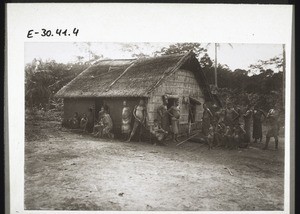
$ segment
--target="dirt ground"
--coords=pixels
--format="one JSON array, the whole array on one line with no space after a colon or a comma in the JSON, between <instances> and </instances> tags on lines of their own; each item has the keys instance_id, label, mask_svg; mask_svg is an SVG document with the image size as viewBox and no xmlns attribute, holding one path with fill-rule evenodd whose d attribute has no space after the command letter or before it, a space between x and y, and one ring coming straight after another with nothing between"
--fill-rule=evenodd
<instances>
[{"instance_id":1,"label":"dirt ground","mask_svg":"<svg viewBox=\"0 0 300 214\"><path fill-rule=\"evenodd\" d=\"M251 145L249 149L230 150L220 149L208 150L206 145L193 142L187 142L177 147L174 143L169 143L165 146L154 146L145 142L140 143L136 142L126 143L115 140L101 140L91 136L60 129L60 123L53 121L41 121L37 123L26 124L26 131L31 133L39 132L40 136L32 140L26 140L25 153L25 209L30 210L111 210L140 211L144 210L167 211L184 211L197 210L201 211L226 210L283 210L284 184L284 151L283 138L281 137L278 151L274 151L274 140L272 139L268 150L261 150L264 144Z\"/></svg>"}]
</instances>

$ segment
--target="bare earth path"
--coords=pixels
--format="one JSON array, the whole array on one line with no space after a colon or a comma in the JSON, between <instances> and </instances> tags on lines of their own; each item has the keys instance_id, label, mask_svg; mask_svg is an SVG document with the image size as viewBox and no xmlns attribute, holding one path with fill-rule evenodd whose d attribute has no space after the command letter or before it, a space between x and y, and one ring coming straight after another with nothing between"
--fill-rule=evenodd
<instances>
[{"instance_id":1,"label":"bare earth path","mask_svg":"<svg viewBox=\"0 0 300 214\"><path fill-rule=\"evenodd\" d=\"M265 151L260 149L263 145L253 146L248 149L232 150L218 149L210 151L202 144L187 142L177 148L173 143L166 146L153 146L147 143L126 143L122 142L96 139L90 136L60 130L47 130L48 139L26 142L25 153L25 208L31 210L131 210L269 210L283 210L284 182L284 152L282 143L278 152L274 150L273 140L270 144L270 150ZM233 175L229 175L228 167Z\"/></svg>"}]
</instances>

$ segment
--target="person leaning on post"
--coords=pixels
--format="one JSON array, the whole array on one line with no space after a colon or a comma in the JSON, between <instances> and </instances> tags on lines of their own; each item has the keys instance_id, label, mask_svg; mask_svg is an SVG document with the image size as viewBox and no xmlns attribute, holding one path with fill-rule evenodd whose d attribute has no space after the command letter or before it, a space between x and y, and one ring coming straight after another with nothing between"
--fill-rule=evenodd
<instances>
[{"instance_id":1,"label":"person leaning on post","mask_svg":"<svg viewBox=\"0 0 300 214\"><path fill-rule=\"evenodd\" d=\"M133 127L130 135L128 140L125 142L130 142L131 138L135 135L137 129L140 128L139 137L139 142L141 141L142 129L144 126L145 128L146 116L146 109L144 100L141 99L139 102L140 103L136 106L135 107L133 111L134 121Z\"/></svg>"}]
</instances>

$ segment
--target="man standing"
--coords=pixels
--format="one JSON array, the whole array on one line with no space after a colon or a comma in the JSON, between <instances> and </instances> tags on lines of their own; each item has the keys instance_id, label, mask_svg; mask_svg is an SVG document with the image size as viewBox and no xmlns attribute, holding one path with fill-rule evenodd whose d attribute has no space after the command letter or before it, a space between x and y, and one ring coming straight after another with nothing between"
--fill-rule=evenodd
<instances>
[{"instance_id":1,"label":"man standing","mask_svg":"<svg viewBox=\"0 0 300 214\"><path fill-rule=\"evenodd\" d=\"M169 131L169 125L170 127L169 120L169 115L167 111L168 111L167 106L168 102L167 97L165 94L163 97L163 103L162 105L158 107L157 111L158 115L158 121L160 122L161 128L165 130L165 131Z\"/></svg>"},{"instance_id":2,"label":"man standing","mask_svg":"<svg viewBox=\"0 0 300 214\"><path fill-rule=\"evenodd\" d=\"M243 113L244 123L244 128L246 133L245 134L245 140L246 144L250 145L249 144L251 140L251 132L250 134L251 130L250 131L251 127L251 123L252 111L249 105L246 111L244 115Z\"/></svg>"},{"instance_id":3,"label":"man standing","mask_svg":"<svg viewBox=\"0 0 300 214\"><path fill-rule=\"evenodd\" d=\"M278 111L274 109L270 109L270 110L267 115L266 120L267 118L268 129L266 137L266 141L264 149L263 147L264 150L268 148L268 145L271 137L274 137L275 141L275 149L278 150L278 139L279 125L278 123L279 113Z\"/></svg>"},{"instance_id":4,"label":"man standing","mask_svg":"<svg viewBox=\"0 0 300 214\"><path fill-rule=\"evenodd\" d=\"M213 117L213 115L209 108L208 108L206 103L204 103L203 106L204 112L203 110L202 125L202 131L205 136L209 135L208 134L211 123L211 121Z\"/></svg>"},{"instance_id":5,"label":"man standing","mask_svg":"<svg viewBox=\"0 0 300 214\"><path fill-rule=\"evenodd\" d=\"M140 100L139 104L136 106L135 107L133 111L134 120L134 124L129 138L127 141L128 142L130 142L131 139L134 135L138 127L140 128L139 138L139 142L141 141L142 129L142 128L145 124L146 118L146 109L145 105L144 100Z\"/></svg>"},{"instance_id":6,"label":"man standing","mask_svg":"<svg viewBox=\"0 0 300 214\"><path fill-rule=\"evenodd\" d=\"M229 103L228 106L228 108L226 108L225 113L225 123L228 127L229 125L232 130L233 128L237 123L238 125L238 119L240 115L239 114L234 108L233 104Z\"/></svg>"},{"instance_id":7,"label":"man standing","mask_svg":"<svg viewBox=\"0 0 300 214\"><path fill-rule=\"evenodd\" d=\"M262 117L266 117L265 113L260 109L258 109L257 105L254 106L253 117L253 132L252 136L254 140L254 143L257 143L257 140L260 139L260 143L262 140L262 121L263 121Z\"/></svg>"},{"instance_id":8,"label":"man standing","mask_svg":"<svg viewBox=\"0 0 300 214\"><path fill-rule=\"evenodd\" d=\"M178 142L179 125L180 113L179 102L178 98L176 101L175 99L173 105L168 111L169 115L170 113L171 119L171 124L173 135L173 141Z\"/></svg>"}]
</instances>

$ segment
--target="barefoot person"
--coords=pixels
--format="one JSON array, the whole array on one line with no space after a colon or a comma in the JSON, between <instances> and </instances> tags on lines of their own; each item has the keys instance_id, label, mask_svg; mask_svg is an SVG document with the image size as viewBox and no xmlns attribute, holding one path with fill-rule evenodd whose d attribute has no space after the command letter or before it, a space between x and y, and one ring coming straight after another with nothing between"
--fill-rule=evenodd
<instances>
[{"instance_id":1,"label":"barefoot person","mask_svg":"<svg viewBox=\"0 0 300 214\"><path fill-rule=\"evenodd\" d=\"M86 127L88 120L87 116L84 112L83 116L80 121L80 128L84 131L86 131Z\"/></svg>"},{"instance_id":2,"label":"barefoot person","mask_svg":"<svg viewBox=\"0 0 300 214\"><path fill-rule=\"evenodd\" d=\"M211 150L213 146L214 136L215 138L214 133L214 129L212 125L210 125L207 135L207 137L208 149Z\"/></svg>"},{"instance_id":3,"label":"barefoot person","mask_svg":"<svg viewBox=\"0 0 300 214\"><path fill-rule=\"evenodd\" d=\"M275 109L270 109L268 113L266 118L267 120L267 126L268 130L266 136L266 141L265 145L263 149L267 149L268 147L269 142L271 137L274 137L275 141L275 149L278 150L278 139L279 125L278 121L279 117L279 112Z\"/></svg>"},{"instance_id":4,"label":"barefoot person","mask_svg":"<svg viewBox=\"0 0 300 214\"><path fill-rule=\"evenodd\" d=\"M155 136L156 140L154 144L155 146L158 141L160 143L165 137L167 133L168 135L168 132L163 129L160 125L158 120L156 119L154 120L154 124L152 128L151 133Z\"/></svg>"},{"instance_id":5,"label":"barefoot person","mask_svg":"<svg viewBox=\"0 0 300 214\"><path fill-rule=\"evenodd\" d=\"M228 103L225 111L225 123L228 127L229 125L232 130L237 123L238 123L238 119L240 115L239 114L234 107L235 106L231 103Z\"/></svg>"},{"instance_id":6,"label":"barefoot person","mask_svg":"<svg viewBox=\"0 0 300 214\"><path fill-rule=\"evenodd\" d=\"M123 101L122 118L122 124L121 129L124 140L128 139L130 134L131 128L131 115L132 117L131 111L129 106L127 106L127 102L125 101Z\"/></svg>"},{"instance_id":7,"label":"barefoot person","mask_svg":"<svg viewBox=\"0 0 300 214\"><path fill-rule=\"evenodd\" d=\"M244 139L246 132L244 128L241 124L237 124L233 129L232 139L233 141L233 148L238 149L236 148L242 147L240 148L245 148L249 145L244 143Z\"/></svg>"},{"instance_id":8,"label":"barefoot person","mask_svg":"<svg viewBox=\"0 0 300 214\"><path fill-rule=\"evenodd\" d=\"M136 106L135 107L133 111L134 120L134 124L129 138L127 141L128 142L130 142L131 138L135 135L137 128L140 128L139 137L139 142L141 141L142 129L142 128L145 124L146 118L146 109L145 105L144 100L140 100L139 104Z\"/></svg>"},{"instance_id":9,"label":"barefoot person","mask_svg":"<svg viewBox=\"0 0 300 214\"><path fill-rule=\"evenodd\" d=\"M71 128L76 129L80 127L80 118L77 111L76 113L75 111L74 115L70 120L70 122Z\"/></svg>"},{"instance_id":10,"label":"barefoot person","mask_svg":"<svg viewBox=\"0 0 300 214\"><path fill-rule=\"evenodd\" d=\"M104 110L104 107L101 107L101 109L98 114L98 121L94 128L94 136L97 137L105 137L112 138L114 137L111 131L113 127L113 123L111 118L109 114Z\"/></svg>"},{"instance_id":11,"label":"barefoot person","mask_svg":"<svg viewBox=\"0 0 300 214\"><path fill-rule=\"evenodd\" d=\"M95 137L102 137L103 125L104 108L105 107L101 107L101 109L98 113L98 118L96 124L95 123L93 133Z\"/></svg>"},{"instance_id":12,"label":"barefoot person","mask_svg":"<svg viewBox=\"0 0 300 214\"><path fill-rule=\"evenodd\" d=\"M245 134L245 141L249 146L251 139L251 123L252 111L250 107L251 106L248 106L246 111L244 115L243 113L244 124L244 128L246 133Z\"/></svg>"},{"instance_id":13,"label":"barefoot person","mask_svg":"<svg viewBox=\"0 0 300 214\"><path fill-rule=\"evenodd\" d=\"M213 115L209 108L208 108L206 103L204 103L203 106L204 112L203 110L202 123L202 132L204 136L207 136L209 131L210 126L212 121L211 121L213 117Z\"/></svg>"},{"instance_id":14,"label":"barefoot person","mask_svg":"<svg viewBox=\"0 0 300 214\"><path fill-rule=\"evenodd\" d=\"M266 116L264 112L261 109L260 110L256 104L254 107L253 116L252 114L253 122L253 131L252 136L254 140L254 143L257 143L257 140L260 140L261 143L262 139L262 125L263 117L266 118Z\"/></svg>"},{"instance_id":15,"label":"barefoot person","mask_svg":"<svg viewBox=\"0 0 300 214\"><path fill-rule=\"evenodd\" d=\"M220 122L215 126L214 137L215 143L217 147L224 146L225 144L224 139L224 135L226 127L224 124L225 123Z\"/></svg>"},{"instance_id":16,"label":"barefoot person","mask_svg":"<svg viewBox=\"0 0 300 214\"><path fill-rule=\"evenodd\" d=\"M163 97L163 103L162 105L158 107L157 111L158 115L158 121L160 124L161 128L165 130L165 131L169 131L169 125L170 127L169 120L169 115L167 111L168 110L167 106L168 102L167 97L165 94Z\"/></svg>"},{"instance_id":17,"label":"barefoot person","mask_svg":"<svg viewBox=\"0 0 300 214\"><path fill-rule=\"evenodd\" d=\"M232 140L233 135L232 130L230 127L231 126L226 126L224 135L225 147L226 148L230 148L232 147L232 143L233 139Z\"/></svg>"},{"instance_id":18,"label":"barefoot person","mask_svg":"<svg viewBox=\"0 0 300 214\"><path fill-rule=\"evenodd\" d=\"M112 134L111 132L113 127L113 123L111 118L109 114L105 111L104 110L104 114L102 118L103 129L102 130L102 137L107 137L111 139L114 138L113 132Z\"/></svg>"},{"instance_id":19,"label":"barefoot person","mask_svg":"<svg viewBox=\"0 0 300 214\"><path fill-rule=\"evenodd\" d=\"M173 136L173 141L178 142L179 125L180 112L179 103L178 99L174 101L173 105L168 111L171 117L171 124Z\"/></svg>"}]
</instances>

